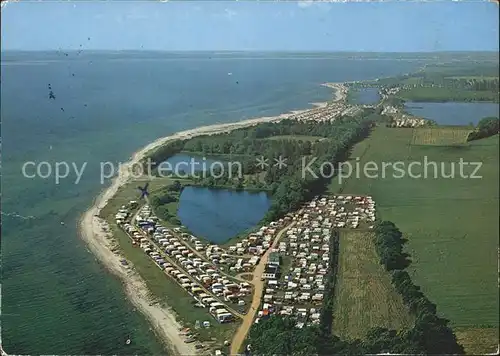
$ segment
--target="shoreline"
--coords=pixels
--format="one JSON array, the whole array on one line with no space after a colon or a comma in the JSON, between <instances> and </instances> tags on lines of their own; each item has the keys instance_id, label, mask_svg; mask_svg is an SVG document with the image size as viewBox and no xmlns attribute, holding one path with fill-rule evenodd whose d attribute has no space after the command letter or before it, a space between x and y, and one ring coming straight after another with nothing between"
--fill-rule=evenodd
<instances>
[{"instance_id":1,"label":"shoreline","mask_svg":"<svg viewBox=\"0 0 500 356\"><path fill-rule=\"evenodd\" d=\"M151 151L170 141L182 139L188 139L198 136L228 132L240 128L248 127L267 122L276 122L322 107L328 106L329 102L311 103L313 107L301 110L296 110L275 116L254 118L231 123L214 124L181 131L165 137L159 138L140 149L133 154L130 160L121 166L117 176L113 178L110 186L106 188L95 198L91 207L85 211L78 222L79 235L86 243L90 251L94 254L95 258L113 274L120 278L127 296L131 302L146 318L162 341L172 353L182 355L196 355L197 351L193 343L187 344L178 333L182 326L176 319L176 313L171 308L162 306L157 303L152 304L147 294L149 290L143 278L132 268L127 269L121 263L122 256L111 251L113 238L109 230L109 225L103 218L99 217L100 212L115 195L119 189L131 181L131 177L129 169L139 162ZM335 94L334 102L338 102L345 98L345 94L342 90L343 86L341 83L327 83L322 85L335 89Z\"/></svg>"},{"instance_id":2,"label":"shoreline","mask_svg":"<svg viewBox=\"0 0 500 356\"><path fill-rule=\"evenodd\" d=\"M345 101L347 97L347 93L348 89L345 84L346 83L340 82L342 83L334 83L329 82L321 84L321 85L331 89L335 89L333 103L337 103L341 101Z\"/></svg>"}]
</instances>

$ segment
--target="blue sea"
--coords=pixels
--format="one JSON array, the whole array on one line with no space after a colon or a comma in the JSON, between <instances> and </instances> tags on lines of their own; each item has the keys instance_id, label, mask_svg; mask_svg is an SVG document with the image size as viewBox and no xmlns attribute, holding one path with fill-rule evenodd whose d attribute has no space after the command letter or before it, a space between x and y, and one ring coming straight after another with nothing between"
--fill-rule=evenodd
<instances>
[{"instance_id":1,"label":"blue sea","mask_svg":"<svg viewBox=\"0 0 500 356\"><path fill-rule=\"evenodd\" d=\"M100 181L100 162L126 162L133 152L156 138L201 125L237 121L252 117L275 115L289 110L307 108L310 102L325 101L331 97L331 91L319 83L370 79L409 72L425 64L418 60L351 60L323 55L308 59L290 54L241 54L189 53L185 54L116 52L112 53L70 52L68 56L58 53L2 52L1 78L2 164L2 346L10 354L156 354L165 353L145 319L126 299L120 281L108 273L91 254L77 233L77 222L83 211L91 205L94 198L110 181ZM52 171L58 162L66 162L71 168L68 176L57 183L53 174L46 178L26 178L21 171L26 162L26 175L34 175L35 167L42 161L48 162ZM47 164L40 167L40 174L49 173ZM74 167L83 172L78 182ZM129 336L132 340L131 345L124 345ZM56 99L48 99L51 90Z\"/></svg>"}]
</instances>

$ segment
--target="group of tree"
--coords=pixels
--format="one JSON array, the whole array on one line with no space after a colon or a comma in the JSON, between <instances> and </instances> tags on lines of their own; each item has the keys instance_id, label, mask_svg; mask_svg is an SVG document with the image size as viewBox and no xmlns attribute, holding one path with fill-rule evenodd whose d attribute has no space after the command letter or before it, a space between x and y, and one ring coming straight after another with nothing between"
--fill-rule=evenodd
<instances>
[{"instance_id":1,"label":"group of tree","mask_svg":"<svg viewBox=\"0 0 500 356\"><path fill-rule=\"evenodd\" d=\"M338 231L334 231L330 244L330 263L331 267L326 277L325 294L322 306L319 325L309 325L298 328L296 319L292 317L283 317L275 315L262 317L258 323L253 325L248 336L248 343L251 347L250 352L257 355L355 355L364 354L366 349L361 340L345 341L332 334L332 325L335 283L338 263L338 246L339 238Z\"/></svg>"},{"instance_id":2,"label":"group of tree","mask_svg":"<svg viewBox=\"0 0 500 356\"><path fill-rule=\"evenodd\" d=\"M499 91L498 64L486 64L474 63L474 66L452 64L427 66L426 68L413 73L378 80L377 83L382 87L381 91L386 92L390 89L398 87L404 89L397 95L405 99L415 101L429 101L433 102L452 101L462 101L467 102L486 101L499 102ZM395 102L393 106L400 107L400 103Z\"/></svg>"},{"instance_id":3,"label":"group of tree","mask_svg":"<svg viewBox=\"0 0 500 356\"><path fill-rule=\"evenodd\" d=\"M325 290L323 304L321 310L319 327L323 335L332 335L332 329L334 304L335 290L337 277L339 258L339 234L338 230L335 230L332 235L330 241L330 249L329 270L326 276Z\"/></svg>"},{"instance_id":4,"label":"group of tree","mask_svg":"<svg viewBox=\"0 0 500 356\"><path fill-rule=\"evenodd\" d=\"M337 234L333 235L330 261L332 268L327 277L327 289L323 303L321 316L319 325L309 325L299 329L295 318L274 315L261 318L258 323L253 325L249 334L248 342L251 346L251 353L261 355L274 355L278 354L295 355L353 355L386 353L401 354L464 354L463 346L459 345L453 331L448 325L449 321L436 315L436 305L429 301L418 286L414 285L409 275L405 270L408 266L408 256L402 250L405 240L399 230L392 222L382 221L375 228L377 252L382 252L381 263L391 273L393 285L415 318L413 328L403 329L398 331L380 327L376 327L369 330L363 339L343 340L336 336L332 330L332 320L336 261L338 251Z\"/></svg>"},{"instance_id":5,"label":"group of tree","mask_svg":"<svg viewBox=\"0 0 500 356\"><path fill-rule=\"evenodd\" d=\"M414 328L399 334L398 338L412 349L427 354L464 354L464 349L457 341L456 336L448 325L449 320L437 316L437 307L424 294L419 287L414 284L406 270L410 264L409 255L404 252L404 245L407 241L394 223L387 221L381 221L374 227L376 250L379 256L381 264L391 273L392 283L396 290L402 297L403 301L415 318ZM379 341L386 336L388 342L393 339L394 331L379 329L375 333L378 344L385 345Z\"/></svg>"},{"instance_id":6,"label":"group of tree","mask_svg":"<svg viewBox=\"0 0 500 356\"><path fill-rule=\"evenodd\" d=\"M275 166L268 170L264 178L266 184L272 188L272 197L273 202L270 209L266 215L265 221L274 221L289 212L299 208L302 203L325 191L331 179L335 174L335 168L348 157L350 148L369 134L373 125L373 119L369 116L362 116L355 118L347 117L331 123L323 124L324 128L317 128L314 123L301 124L303 130L310 133L301 133L306 134L326 135L327 138L312 145L309 156L303 154L286 156L288 165L285 170ZM303 169L308 164L309 171Z\"/></svg>"},{"instance_id":7,"label":"group of tree","mask_svg":"<svg viewBox=\"0 0 500 356\"><path fill-rule=\"evenodd\" d=\"M342 340L338 337L330 333L326 334L320 325L314 325L306 326L300 329L296 327L297 321L292 317L282 317L274 315L261 320L258 324L254 324L251 329L249 334L248 341L251 347L251 354L260 355L323 355L327 356L336 355L361 355L366 353L368 349L361 340Z\"/></svg>"},{"instance_id":8,"label":"group of tree","mask_svg":"<svg viewBox=\"0 0 500 356\"><path fill-rule=\"evenodd\" d=\"M495 135L499 133L500 129L500 121L498 117L485 117L478 122L476 129L469 134L467 141L477 140Z\"/></svg>"},{"instance_id":9,"label":"group of tree","mask_svg":"<svg viewBox=\"0 0 500 356\"><path fill-rule=\"evenodd\" d=\"M167 221L173 224L180 224L176 214L170 212L168 204L175 202L178 202L180 193L182 189L182 185L177 179L173 183L156 192L152 192L149 201L156 215L162 220Z\"/></svg>"},{"instance_id":10,"label":"group of tree","mask_svg":"<svg viewBox=\"0 0 500 356\"><path fill-rule=\"evenodd\" d=\"M374 239L376 251L379 257L380 263L389 271L406 269L410 263L408 256L403 250L404 244L408 241L403 236L400 230L391 222L384 221L376 225L375 230L375 239Z\"/></svg>"},{"instance_id":11,"label":"group of tree","mask_svg":"<svg viewBox=\"0 0 500 356\"><path fill-rule=\"evenodd\" d=\"M143 168L145 172L150 172L154 173L159 164L165 161L172 156L178 153L183 149L186 140L174 140L160 146L151 152L146 155L142 161Z\"/></svg>"},{"instance_id":12,"label":"group of tree","mask_svg":"<svg viewBox=\"0 0 500 356\"><path fill-rule=\"evenodd\" d=\"M475 78L474 77L470 78L444 78L444 85L445 87L462 89L478 91L490 91L498 93L499 89L499 78L490 78L484 79L480 77Z\"/></svg>"},{"instance_id":13,"label":"group of tree","mask_svg":"<svg viewBox=\"0 0 500 356\"><path fill-rule=\"evenodd\" d=\"M176 153L183 152L193 156L201 156L209 158L221 158L228 164L223 168L218 167L211 171L191 177L194 184L211 187L222 187L236 189L260 189L268 191L272 198L272 205L263 221L272 221L299 207L303 202L324 191L332 176L331 168L344 160L353 144L368 136L374 121L371 109L364 109L363 114L353 117L342 117L330 122L302 122L295 120L285 120L275 123L263 123L255 126L218 134L201 136L182 141L174 141L148 155L154 162L163 162ZM309 166L312 173L303 171L304 162L308 157L315 162ZM264 168L256 164L259 157L265 157L269 165ZM286 167L280 167L274 164L281 157L286 159ZM301 140L300 136L315 136L317 140ZM286 136L282 139L268 139L276 136Z\"/></svg>"}]
</instances>

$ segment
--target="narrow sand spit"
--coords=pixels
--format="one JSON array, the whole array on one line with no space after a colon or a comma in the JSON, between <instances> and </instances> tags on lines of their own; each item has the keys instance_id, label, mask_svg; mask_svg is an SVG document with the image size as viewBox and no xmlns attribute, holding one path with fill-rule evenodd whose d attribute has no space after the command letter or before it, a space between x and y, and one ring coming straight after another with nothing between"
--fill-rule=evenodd
<instances>
[{"instance_id":1,"label":"narrow sand spit","mask_svg":"<svg viewBox=\"0 0 500 356\"><path fill-rule=\"evenodd\" d=\"M346 83L325 83L321 85L335 90L334 94L335 96L333 100L335 102L337 102L345 100L347 96L347 90L348 90L345 84Z\"/></svg>"},{"instance_id":2,"label":"narrow sand spit","mask_svg":"<svg viewBox=\"0 0 500 356\"><path fill-rule=\"evenodd\" d=\"M155 330L174 352L181 355L196 355L196 350L193 344L186 344L179 334L180 324L176 321L175 314L171 309L163 307L157 304L152 305L147 295L148 290L145 282L139 274L125 268L120 262L121 257L111 251L112 246L108 239L109 235L108 225L105 220L98 217L100 212L115 195L119 188L131 181L130 167L131 167L145 157L146 153L172 140L185 139L201 135L213 134L251 126L265 122L276 122L287 118L295 114L311 110L307 109L293 112L273 117L265 117L233 123L211 125L184 131L156 140L135 153L130 161L121 166L119 174L113 179L112 184L97 197L92 207L84 213L80 221L80 229L81 235L88 245L93 254L113 273L121 278L127 295L135 306L148 318Z\"/></svg>"}]
</instances>

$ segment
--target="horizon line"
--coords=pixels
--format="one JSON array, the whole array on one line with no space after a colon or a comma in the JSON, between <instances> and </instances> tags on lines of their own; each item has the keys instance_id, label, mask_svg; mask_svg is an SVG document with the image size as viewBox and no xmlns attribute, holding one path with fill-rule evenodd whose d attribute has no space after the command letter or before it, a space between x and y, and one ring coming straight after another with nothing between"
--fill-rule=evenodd
<instances>
[{"instance_id":1,"label":"horizon line","mask_svg":"<svg viewBox=\"0 0 500 356\"><path fill-rule=\"evenodd\" d=\"M2 48L0 52L59 52L63 51L72 52L142 52L182 53L261 53L329 53L333 54L338 53L342 54L355 53L377 54L392 53L390 54L400 53L407 54L430 53L491 53L500 54L499 50L435 50L407 51L374 51L352 50L279 50L250 49L238 50L220 50L216 49L206 50L191 50L189 49L183 50L145 49L74 49L75 48L67 49L62 48L56 49L6 49Z\"/></svg>"}]
</instances>

